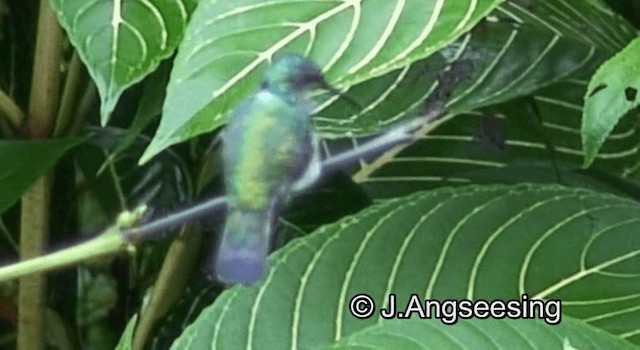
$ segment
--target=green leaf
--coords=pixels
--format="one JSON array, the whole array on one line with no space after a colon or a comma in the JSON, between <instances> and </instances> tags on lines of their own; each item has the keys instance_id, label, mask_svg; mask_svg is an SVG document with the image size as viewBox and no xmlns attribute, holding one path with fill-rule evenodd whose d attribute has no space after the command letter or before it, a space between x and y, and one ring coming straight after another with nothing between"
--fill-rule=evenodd
<instances>
[{"instance_id":1,"label":"green leaf","mask_svg":"<svg viewBox=\"0 0 640 350\"><path fill-rule=\"evenodd\" d=\"M55 165L59 158L63 156L68 150L78 144L81 140L68 138L70 139L60 139L41 141L12 141L0 140L0 158L2 161L0 168L0 214L13 205L32 184L42 175Z\"/></svg>"},{"instance_id":2,"label":"green leaf","mask_svg":"<svg viewBox=\"0 0 640 350\"><path fill-rule=\"evenodd\" d=\"M159 128L151 144L141 159L143 163L168 146L215 129L224 124L226 113L240 100L255 90L267 61L277 54L284 51L304 53L322 67L330 82L341 87L346 87L384 74L430 55L455 40L471 28L502 1L498 0L464 3L429 0L316 2L279 0L273 1L244 0L235 2L202 1L194 13L175 61Z\"/></svg>"},{"instance_id":3,"label":"green leaf","mask_svg":"<svg viewBox=\"0 0 640 350\"><path fill-rule=\"evenodd\" d=\"M413 292L426 299L512 300L528 293L529 299L562 300L562 316L576 317L623 338L640 343L637 334L637 306L640 299L640 234L640 205L635 201L591 191L553 186L520 185L516 186L474 186L441 189L387 201L331 225L323 226L312 234L293 241L270 257L270 270L264 281L252 287L237 286L225 292L191 324L173 345L175 349L250 348L258 343L263 348L310 348L327 346L384 321L377 314L368 319L357 319L349 314L348 302L356 293L367 293L381 308L390 293L395 293L399 301L407 300Z\"/></svg>"},{"instance_id":4,"label":"green leaf","mask_svg":"<svg viewBox=\"0 0 640 350\"><path fill-rule=\"evenodd\" d=\"M379 199L406 195L421 190L444 186L477 183L519 183L523 182L554 183L588 188L622 194L604 182L590 178L589 174L581 172L581 163L584 156L580 141L580 122L581 112L579 103L586 81L571 80L540 90L532 98L516 100L489 108L489 112L494 114L494 123L488 122L485 114L476 112L447 117L433 129L425 131L413 144L364 163L353 174L355 181L362 184L367 192L374 198ZM628 174L638 161L639 136L633 119L624 119L616 128L597 157L594 169L605 170L618 176ZM501 141L503 145L496 145L494 141ZM535 112L537 108L541 122Z\"/></svg>"},{"instance_id":5,"label":"green leaf","mask_svg":"<svg viewBox=\"0 0 640 350\"><path fill-rule=\"evenodd\" d=\"M439 186L475 183L515 183L524 182L561 183L620 193L606 184L577 173L584 157L580 137L581 108L589 77L598 65L635 35L626 22L609 13L604 13L586 2L543 1L529 7L521 7L519 2L509 2L502 5L489 16L492 20L483 22L455 44L439 53L406 68L352 87L348 93L363 101L367 108L360 113L339 99L323 110L321 116L315 118L317 129L325 136L340 137L347 133L374 132L413 117L421 108L436 86L433 82L447 55L472 62L474 69L471 78L456 89L448 101L450 110L460 111L492 105L487 111L496 115L498 130L486 130L482 111L468 112L449 116L420 132L420 139L411 145L363 162L354 174L356 182L362 183L369 194L378 199L399 196ZM638 135L634 120L629 118L618 124L596 161L596 165L614 174L628 175L638 160ZM327 144L332 154L344 150L344 140L327 140ZM503 138L504 146L501 150L485 140L492 132ZM363 141L359 138L348 139L350 147ZM528 98L512 99L532 93ZM505 90L514 80L519 82ZM616 33L606 37L602 33ZM511 102L495 104L507 100Z\"/></svg>"},{"instance_id":6,"label":"green leaf","mask_svg":"<svg viewBox=\"0 0 640 350\"><path fill-rule=\"evenodd\" d=\"M455 89L448 101L447 107L453 112L462 112L492 105L530 94L539 89L561 81L581 77L586 72L592 73L598 66L635 36L633 29L627 22L611 14L599 12L589 2L570 2L559 0L550 0L535 3L527 7L520 6L517 1L510 1L501 5L460 39L431 56L398 70L351 87L347 93L366 107L359 111L342 99L332 98L319 107L319 116L314 119L318 131L326 138L340 138L346 135L365 135L385 130L392 124L413 118L421 112L425 99L431 95L436 87L436 77L445 64L455 60L468 62L471 67L470 77ZM577 105L583 105L581 98ZM602 33L612 33L606 37Z\"/></svg>"},{"instance_id":7,"label":"green leaf","mask_svg":"<svg viewBox=\"0 0 640 350\"><path fill-rule=\"evenodd\" d=\"M564 317L561 324L552 327L546 326L543 321L493 319L477 320L479 319L461 320L454 325L446 325L441 323L415 319L386 321L353 334L340 340L327 349L455 349L481 348L490 349L561 349L565 350L580 349L638 349L637 347L610 334L571 318Z\"/></svg>"},{"instance_id":8,"label":"green leaf","mask_svg":"<svg viewBox=\"0 0 640 350\"><path fill-rule=\"evenodd\" d=\"M341 137L349 133L375 132L411 118L423 108L424 102L436 86L434 80L447 56L470 61L474 68L471 77L453 92L448 104L452 111L461 111L492 105L488 112L495 113L505 148L500 149L486 142L486 132L481 112L463 113L448 117L422 131L419 140L411 145L363 162L354 174L354 179L363 185L374 198L389 198L439 186L478 183L555 182L620 193L608 185L576 172L583 159L580 135L580 127L583 99L590 76L598 65L635 36L632 27L625 21L586 2L546 1L523 7L524 1L504 3L473 30L453 45L430 57L406 68L352 87L348 92L368 107L362 112L355 109L339 99L321 111L322 115L315 118L317 129L326 137ZM628 175L638 160L638 135L634 120L628 119L618 124L595 163L613 174ZM332 154L344 150L345 140L327 140L327 144ZM533 96L495 105L499 102L532 93ZM363 141L359 138L350 138L350 147Z\"/></svg>"},{"instance_id":9,"label":"green leaf","mask_svg":"<svg viewBox=\"0 0 640 350\"><path fill-rule=\"evenodd\" d=\"M97 86L101 99L101 123L105 126L121 94L126 88L139 81L158 66L161 60L170 56L174 51L183 35L189 15L195 6L197 0L160 0L132 1L114 0L110 1L96 0L50 0L51 5L56 12L61 23Z\"/></svg>"},{"instance_id":10,"label":"green leaf","mask_svg":"<svg viewBox=\"0 0 640 350\"><path fill-rule=\"evenodd\" d=\"M136 313L129 321L122 336L115 349L116 350L131 350L133 346L133 338L137 321L138 316Z\"/></svg>"},{"instance_id":11,"label":"green leaf","mask_svg":"<svg viewBox=\"0 0 640 350\"><path fill-rule=\"evenodd\" d=\"M590 81L585 98L582 126L582 143L585 153L584 166L590 165L607 137L621 118L632 109L640 105L640 38L636 38L625 48L601 66Z\"/></svg>"}]
</instances>

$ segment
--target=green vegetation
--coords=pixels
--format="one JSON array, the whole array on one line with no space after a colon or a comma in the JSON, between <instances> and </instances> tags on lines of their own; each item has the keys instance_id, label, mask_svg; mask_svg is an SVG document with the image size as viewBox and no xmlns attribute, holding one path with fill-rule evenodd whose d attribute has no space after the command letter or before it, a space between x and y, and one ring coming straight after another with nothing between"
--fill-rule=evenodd
<instances>
[{"instance_id":1,"label":"green vegetation","mask_svg":"<svg viewBox=\"0 0 640 350\"><path fill-rule=\"evenodd\" d=\"M0 0L0 348L120 349L445 348L637 348L640 344L640 139L638 124L640 97L640 5L630 1L509 0L459 1L426 0L384 1L55 0L35 2ZM191 204L223 195L219 135L236 103L255 92L270 58L281 52L298 52L319 64L328 82L357 102L321 94L313 121L328 156L357 148L373 136L422 117L436 102L445 103L446 115L419 128L413 142L324 177L314 188L292 199L280 220L266 278L253 286L224 286L208 278L215 245L224 223L224 211L155 236L154 240L126 240L122 233ZM414 294L420 299L489 301L531 299L562 302L560 325L549 325L549 319L456 319L455 326L421 318L415 309L408 319L384 319L379 310L389 308L392 293L402 309ZM376 304L376 311L361 320L349 313L353 296L365 292ZM443 96L438 81L457 64L456 83Z\"/></svg>"}]
</instances>

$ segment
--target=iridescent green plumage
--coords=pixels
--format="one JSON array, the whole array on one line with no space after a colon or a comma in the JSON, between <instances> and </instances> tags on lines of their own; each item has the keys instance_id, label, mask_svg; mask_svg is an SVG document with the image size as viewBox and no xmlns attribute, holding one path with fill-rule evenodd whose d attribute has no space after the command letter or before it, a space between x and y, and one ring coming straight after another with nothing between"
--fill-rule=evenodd
<instances>
[{"instance_id":1,"label":"iridescent green plumage","mask_svg":"<svg viewBox=\"0 0 640 350\"><path fill-rule=\"evenodd\" d=\"M224 144L223 152L225 183L229 203L226 223L217 258L216 271L219 280L228 283L252 283L262 277L274 226L292 188L301 187L319 177L320 161L317 138L313 132L311 121L312 104L308 96L310 91L326 86L318 67L301 56L289 54L278 57L267 69L261 89L233 112L223 138Z\"/></svg>"}]
</instances>

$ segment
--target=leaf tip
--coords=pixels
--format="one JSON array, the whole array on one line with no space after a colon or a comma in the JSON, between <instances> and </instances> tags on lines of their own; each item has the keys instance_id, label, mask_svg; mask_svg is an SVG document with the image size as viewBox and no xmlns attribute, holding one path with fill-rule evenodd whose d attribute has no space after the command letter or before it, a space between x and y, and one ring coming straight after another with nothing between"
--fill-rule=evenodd
<instances>
[{"instance_id":1,"label":"leaf tip","mask_svg":"<svg viewBox=\"0 0 640 350\"><path fill-rule=\"evenodd\" d=\"M585 169L589 168L593 163L595 159L595 156L591 154L588 154L585 152L584 160L583 161L582 168Z\"/></svg>"},{"instance_id":2,"label":"leaf tip","mask_svg":"<svg viewBox=\"0 0 640 350\"><path fill-rule=\"evenodd\" d=\"M595 160L597 154L604 143L606 138L606 134L594 134L592 130L590 130L588 126L583 125L581 133L582 143L582 149L584 154L582 168L585 169L591 166Z\"/></svg>"},{"instance_id":3,"label":"leaf tip","mask_svg":"<svg viewBox=\"0 0 640 350\"><path fill-rule=\"evenodd\" d=\"M140 166L144 165L146 163L158 153L149 149L151 148L147 148L142 155L138 161L137 165Z\"/></svg>"},{"instance_id":4,"label":"leaf tip","mask_svg":"<svg viewBox=\"0 0 640 350\"><path fill-rule=\"evenodd\" d=\"M143 165L165 149L174 143L167 138L163 138L159 139L157 133L151 142L144 151L142 155L138 161L139 166Z\"/></svg>"},{"instance_id":5,"label":"leaf tip","mask_svg":"<svg viewBox=\"0 0 640 350\"><path fill-rule=\"evenodd\" d=\"M102 104L100 114L100 124L102 128L106 127L111 116L111 111L108 106L106 106L103 102Z\"/></svg>"}]
</instances>

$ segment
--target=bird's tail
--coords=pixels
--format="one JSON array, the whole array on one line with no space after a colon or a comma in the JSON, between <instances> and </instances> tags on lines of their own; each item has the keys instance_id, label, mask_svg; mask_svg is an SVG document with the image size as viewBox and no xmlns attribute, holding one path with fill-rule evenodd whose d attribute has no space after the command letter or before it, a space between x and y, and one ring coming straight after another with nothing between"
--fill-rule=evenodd
<instances>
[{"instance_id":1,"label":"bird's tail","mask_svg":"<svg viewBox=\"0 0 640 350\"><path fill-rule=\"evenodd\" d=\"M272 220L269 209L253 211L244 211L235 209L229 211L222 238L218 251L215 269L218 280L224 283L232 284L236 283L249 284L256 282L264 275L266 259L268 252L272 228Z\"/></svg>"}]
</instances>

